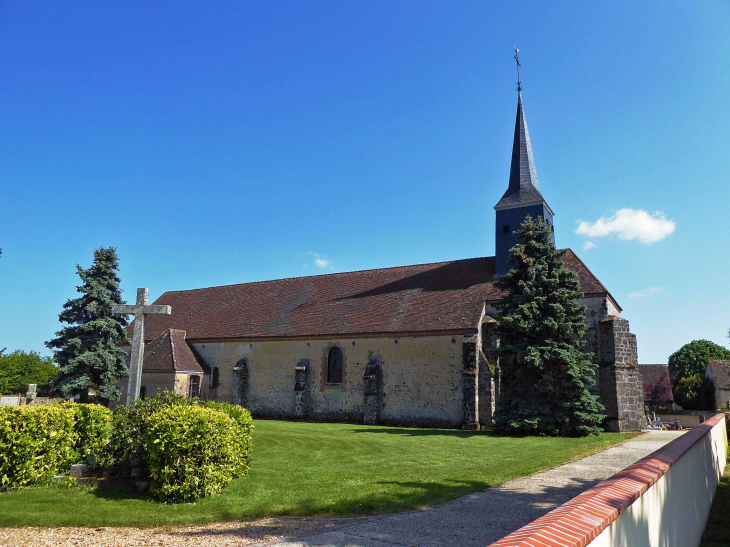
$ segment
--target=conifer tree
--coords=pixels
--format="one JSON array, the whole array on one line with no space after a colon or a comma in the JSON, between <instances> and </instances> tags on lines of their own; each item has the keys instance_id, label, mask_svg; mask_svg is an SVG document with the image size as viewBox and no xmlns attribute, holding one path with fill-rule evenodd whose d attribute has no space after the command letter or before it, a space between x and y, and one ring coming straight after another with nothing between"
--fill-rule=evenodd
<instances>
[{"instance_id":1,"label":"conifer tree","mask_svg":"<svg viewBox=\"0 0 730 547\"><path fill-rule=\"evenodd\" d=\"M495 413L496 429L508 433L557 436L583 436L600 432L603 408L596 396L590 394L588 389L596 383L594 377L597 366L591 363L592 354L582 351L586 326L584 319L585 307L577 302L581 296L577 275L563 264L565 251L557 250L554 244L552 226L541 218L533 220L529 215L516 234L518 242L510 251L509 263L513 266L509 274L497 280L496 285L508 294L499 306L501 346L498 351L501 361L503 393L506 403Z\"/></svg>"},{"instance_id":2,"label":"conifer tree","mask_svg":"<svg viewBox=\"0 0 730 547\"><path fill-rule=\"evenodd\" d=\"M125 316L112 315L111 311L112 305L123 303L119 286L120 280L117 275L118 259L115 247L95 249L93 265L86 270L77 264L77 272L83 283L76 288L81 297L69 300L64 305L64 310L59 317L60 322L69 324L56 333L57 338L45 343L53 352L55 361L59 368L59 373L53 384L54 389L66 397L79 396L81 403L88 399L88 390L93 389L103 401L117 400L122 392L114 384L129 373L125 361L125 353L119 346L131 344L124 329L127 324Z\"/></svg>"}]
</instances>

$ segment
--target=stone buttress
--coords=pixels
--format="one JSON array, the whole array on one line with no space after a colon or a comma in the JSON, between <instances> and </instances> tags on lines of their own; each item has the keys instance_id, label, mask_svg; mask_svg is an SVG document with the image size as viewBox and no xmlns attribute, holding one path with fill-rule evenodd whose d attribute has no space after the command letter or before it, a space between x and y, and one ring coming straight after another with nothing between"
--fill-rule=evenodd
<instances>
[{"instance_id":1,"label":"stone buttress","mask_svg":"<svg viewBox=\"0 0 730 547\"><path fill-rule=\"evenodd\" d=\"M600 401L604 406L607 417L605 427L607 431L623 432L640 430L645 423L643 403L643 382L638 366L636 336L629 331L629 322L625 319L615 316L609 316L598 322L598 381Z\"/></svg>"}]
</instances>

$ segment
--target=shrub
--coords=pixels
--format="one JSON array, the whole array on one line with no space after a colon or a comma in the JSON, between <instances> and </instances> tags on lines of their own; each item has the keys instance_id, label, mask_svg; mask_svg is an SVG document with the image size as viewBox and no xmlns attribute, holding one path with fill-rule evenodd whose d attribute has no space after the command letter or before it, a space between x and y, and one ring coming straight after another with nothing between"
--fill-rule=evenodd
<instances>
[{"instance_id":1,"label":"shrub","mask_svg":"<svg viewBox=\"0 0 730 547\"><path fill-rule=\"evenodd\" d=\"M698 375L695 375L679 379L673 389L674 401L686 410L707 410L714 407L714 390L711 381Z\"/></svg>"},{"instance_id":2,"label":"shrub","mask_svg":"<svg viewBox=\"0 0 730 547\"><path fill-rule=\"evenodd\" d=\"M253 420L249 411L245 408L227 403L214 401L208 401L201 404L201 406L223 412L235 420L240 431L236 435L237 444L234 448L236 460L233 472L233 477L237 478L247 473L252 451Z\"/></svg>"},{"instance_id":3,"label":"shrub","mask_svg":"<svg viewBox=\"0 0 730 547\"><path fill-rule=\"evenodd\" d=\"M73 462L77 456L74 449L78 436L74 429L76 418L75 410L66 405L40 405L42 406L0 407L0 489L14 488L38 483L63 470Z\"/></svg>"},{"instance_id":4,"label":"shrub","mask_svg":"<svg viewBox=\"0 0 730 547\"><path fill-rule=\"evenodd\" d=\"M245 431L234 418L221 411L202 406L169 406L149 416L146 425L145 443L147 448L152 481L151 494L160 500L174 502L188 502L217 493L231 481L240 461L237 451L241 445Z\"/></svg>"},{"instance_id":5,"label":"shrub","mask_svg":"<svg viewBox=\"0 0 730 547\"><path fill-rule=\"evenodd\" d=\"M145 400L137 400L131 408L121 406L117 407L112 419L112 432L106 458L108 463L118 464L125 463L134 458L140 458L144 464L146 454L144 443L147 419L153 414L164 408L172 406L189 406L193 400L166 390L161 390L156 396Z\"/></svg>"},{"instance_id":6,"label":"shrub","mask_svg":"<svg viewBox=\"0 0 730 547\"><path fill-rule=\"evenodd\" d=\"M111 434L112 412L107 408L97 404L81 404L66 402L57 406L67 407L74 411L75 417L74 430L76 434L76 440L74 448L78 456L76 461L86 461L89 455L95 455L103 464L106 446Z\"/></svg>"}]
</instances>

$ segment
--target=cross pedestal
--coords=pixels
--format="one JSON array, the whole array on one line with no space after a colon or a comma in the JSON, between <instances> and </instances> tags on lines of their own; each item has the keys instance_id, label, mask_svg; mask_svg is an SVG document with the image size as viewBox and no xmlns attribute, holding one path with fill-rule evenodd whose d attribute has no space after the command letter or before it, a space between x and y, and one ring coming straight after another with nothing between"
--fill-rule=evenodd
<instances>
[{"instance_id":1,"label":"cross pedestal","mask_svg":"<svg viewBox=\"0 0 730 547\"><path fill-rule=\"evenodd\" d=\"M122 315L135 315L127 394L125 404L129 408L140 395L144 348L144 338L145 316L155 314L171 315L171 305L148 305L149 293L148 288L138 288L136 305L114 305L111 313Z\"/></svg>"}]
</instances>

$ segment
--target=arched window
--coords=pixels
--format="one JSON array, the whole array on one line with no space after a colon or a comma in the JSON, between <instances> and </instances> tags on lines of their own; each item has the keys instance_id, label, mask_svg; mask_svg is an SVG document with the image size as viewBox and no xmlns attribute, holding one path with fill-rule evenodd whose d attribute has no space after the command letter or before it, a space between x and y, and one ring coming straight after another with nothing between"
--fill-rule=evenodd
<instances>
[{"instance_id":1,"label":"arched window","mask_svg":"<svg viewBox=\"0 0 730 547\"><path fill-rule=\"evenodd\" d=\"M220 382L219 381L219 369L218 367L214 367L212 371L211 386L212 390L218 387Z\"/></svg>"},{"instance_id":2,"label":"arched window","mask_svg":"<svg viewBox=\"0 0 730 547\"><path fill-rule=\"evenodd\" d=\"M343 356L342 351L339 347L335 347L330 350L328 357L327 382L329 384L342 384L342 380Z\"/></svg>"}]
</instances>

